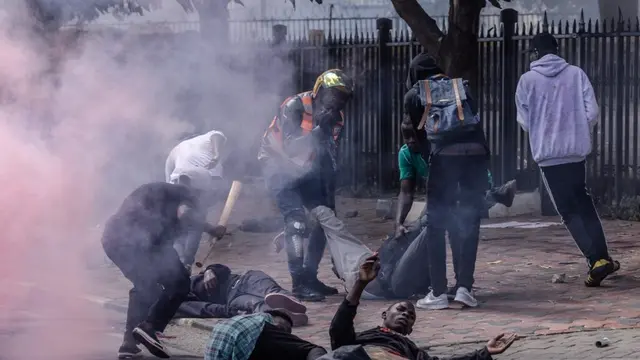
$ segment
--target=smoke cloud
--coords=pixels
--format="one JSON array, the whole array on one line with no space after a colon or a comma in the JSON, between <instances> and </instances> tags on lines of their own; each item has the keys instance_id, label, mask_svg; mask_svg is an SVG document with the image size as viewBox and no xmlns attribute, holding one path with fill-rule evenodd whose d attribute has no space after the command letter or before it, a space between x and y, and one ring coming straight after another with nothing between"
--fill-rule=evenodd
<instances>
[{"instance_id":1,"label":"smoke cloud","mask_svg":"<svg viewBox=\"0 0 640 360\"><path fill-rule=\"evenodd\" d=\"M216 129L222 130L236 147L230 150L248 161L255 157L252 148L279 105L282 81L276 72L256 82L256 74L271 72L259 62L267 48L261 45L213 49L206 37L197 33L144 35L117 31L88 32L69 28L46 34L35 32L22 2L12 2L13 6L0 11L0 175L3 186L0 196L2 227L0 262L0 280L7 284L30 282L40 291L16 290L0 292L0 329L9 325L6 320L19 310L32 310L45 319L0 346L2 359L56 359L90 349L102 339L92 330L98 327L102 317L81 296L99 290L87 266L88 258L103 258L96 224L101 224L134 188L146 182L163 180L164 161L170 150L183 137ZM286 62L278 61L278 71L290 71Z\"/></svg>"}]
</instances>

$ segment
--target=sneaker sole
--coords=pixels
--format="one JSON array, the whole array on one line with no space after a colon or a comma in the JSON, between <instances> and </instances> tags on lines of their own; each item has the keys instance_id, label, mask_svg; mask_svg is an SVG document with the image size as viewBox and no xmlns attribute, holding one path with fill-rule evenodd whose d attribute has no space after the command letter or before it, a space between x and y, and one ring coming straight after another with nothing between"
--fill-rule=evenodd
<instances>
[{"instance_id":1,"label":"sneaker sole","mask_svg":"<svg viewBox=\"0 0 640 360\"><path fill-rule=\"evenodd\" d=\"M136 353L129 353L119 352L118 355L118 359L128 359L139 358L143 356L142 352L140 351Z\"/></svg>"},{"instance_id":2,"label":"sneaker sole","mask_svg":"<svg viewBox=\"0 0 640 360\"><path fill-rule=\"evenodd\" d=\"M417 303L416 306L417 308L427 310L442 310L447 309L449 308L449 304L437 305L423 305L419 303Z\"/></svg>"},{"instance_id":3,"label":"sneaker sole","mask_svg":"<svg viewBox=\"0 0 640 360\"><path fill-rule=\"evenodd\" d=\"M158 341L154 339L145 332L139 328L135 328L132 333L134 338L148 350L152 354L157 357L162 358L170 358L170 354L163 344Z\"/></svg>"},{"instance_id":4,"label":"sneaker sole","mask_svg":"<svg viewBox=\"0 0 640 360\"><path fill-rule=\"evenodd\" d=\"M293 313L306 313L307 309L305 305L290 297L283 294L277 293L270 293L265 296L265 304L274 309L277 308L287 309Z\"/></svg>"},{"instance_id":5,"label":"sneaker sole","mask_svg":"<svg viewBox=\"0 0 640 360\"><path fill-rule=\"evenodd\" d=\"M475 303L471 302L468 302L460 299L456 299L454 298L453 302L460 304L464 306L474 308L478 306L477 300Z\"/></svg>"},{"instance_id":6,"label":"sneaker sole","mask_svg":"<svg viewBox=\"0 0 640 360\"><path fill-rule=\"evenodd\" d=\"M294 327L298 327L307 325L309 320L307 315L303 313L296 313L289 310L285 308L279 308L278 310L282 311L290 317L292 321L292 326Z\"/></svg>"}]
</instances>

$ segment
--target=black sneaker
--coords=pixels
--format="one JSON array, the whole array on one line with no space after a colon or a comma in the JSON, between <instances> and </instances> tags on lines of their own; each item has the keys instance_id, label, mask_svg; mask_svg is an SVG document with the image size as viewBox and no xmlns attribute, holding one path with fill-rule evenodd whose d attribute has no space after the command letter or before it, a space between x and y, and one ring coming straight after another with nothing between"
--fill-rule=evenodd
<instances>
[{"instance_id":1,"label":"black sneaker","mask_svg":"<svg viewBox=\"0 0 640 360\"><path fill-rule=\"evenodd\" d=\"M506 206L507 207L511 207L513 203L517 189L517 185L516 180L511 180L498 188L494 193L494 197L495 201Z\"/></svg>"},{"instance_id":2,"label":"black sneaker","mask_svg":"<svg viewBox=\"0 0 640 360\"><path fill-rule=\"evenodd\" d=\"M315 276L309 279L309 287L310 287L325 296L327 296L338 295L339 293L338 289L327 285L322 282L316 277Z\"/></svg>"},{"instance_id":3,"label":"black sneaker","mask_svg":"<svg viewBox=\"0 0 640 360\"><path fill-rule=\"evenodd\" d=\"M147 348L150 353L157 357L162 358L171 358L168 350L158 338L155 329L149 323L143 322L137 327L133 331L133 338L141 344Z\"/></svg>"},{"instance_id":4,"label":"black sneaker","mask_svg":"<svg viewBox=\"0 0 640 360\"><path fill-rule=\"evenodd\" d=\"M118 351L118 359L132 359L132 358L141 356L142 354L141 355L142 350L138 348L138 347L135 343L125 341L120 347Z\"/></svg>"},{"instance_id":5,"label":"black sneaker","mask_svg":"<svg viewBox=\"0 0 640 360\"><path fill-rule=\"evenodd\" d=\"M594 263L589 271L587 279L585 281L585 286L590 287L596 287L600 286L602 281L608 276L612 274L620 269L620 263L617 261L610 260L605 259L601 259Z\"/></svg>"}]
</instances>

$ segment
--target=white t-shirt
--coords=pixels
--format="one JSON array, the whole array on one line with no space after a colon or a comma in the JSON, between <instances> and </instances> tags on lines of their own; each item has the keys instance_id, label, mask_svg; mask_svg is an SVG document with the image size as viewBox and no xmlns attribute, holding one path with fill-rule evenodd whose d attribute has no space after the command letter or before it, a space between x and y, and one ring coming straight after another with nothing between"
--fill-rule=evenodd
<instances>
[{"instance_id":1,"label":"white t-shirt","mask_svg":"<svg viewBox=\"0 0 640 360\"><path fill-rule=\"evenodd\" d=\"M191 180L192 186L202 189L210 189L213 178L218 177L222 177L221 153L226 141L226 137L222 132L213 130L209 132L183 141L173 148L167 159L165 167L165 176L167 182L176 182L180 175L187 175Z\"/></svg>"}]
</instances>

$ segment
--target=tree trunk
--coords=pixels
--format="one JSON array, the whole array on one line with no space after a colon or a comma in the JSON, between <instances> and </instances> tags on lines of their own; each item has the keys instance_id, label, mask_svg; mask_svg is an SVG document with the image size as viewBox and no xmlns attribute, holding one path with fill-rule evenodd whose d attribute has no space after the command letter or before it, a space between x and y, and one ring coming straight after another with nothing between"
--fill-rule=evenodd
<instances>
[{"instance_id":1,"label":"tree trunk","mask_svg":"<svg viewBox=\"0 0 640 360\"><path fill-rule=\"evenodd\" d=\"M485 4L475 0L450 0L450 7L448 17L449 23L447 33L442 41L439 55L441 65L446 73L452 77L461 77L469 81L473 90L478 80L479 69L478 64L478 35L480 23L480 13Z\"/></svg>"},{"instance_id":2,"label":"tree trunk","mask_svg":"<svg viewBox=\"0 0 640 360\"><path fill-rule=\"evenodd\" d=\"M391 0L394 7L399 16L407 23L412 30L416 38L428 53L436 58L442 69L451 77L461 77L467 79L474 85L478 79L478 37L480 14L485 2L476 0L449 0L448 28L446 35L439 29L435 20L428 15L416 0Z\"/></svg>"},{"instance_id":3,"label":"tree trunk","mask_svg":"<svg viewBox=\"0 0 640 360\"><path fill-rule=\"evenodd\" d=\"M216 48L220 47L224 48L228 44L229 38L229 21L228 0L194 0L194 4L199 14L201 36L212 45Z\"/></svg>"},{"instance_id":4,"label":"tree trunk","mask_svg":"<svg viewBox=\"0 0 640 360\"><path fill-rule=\"evenodd\" d=\"M630 18L633 20L636 16L640 15L640 0L598 0L600 15L600 20L604 22L611 23L612 19L616 24L619 19L621 13L625 21Z\"/></svg>"}]
</instances>

